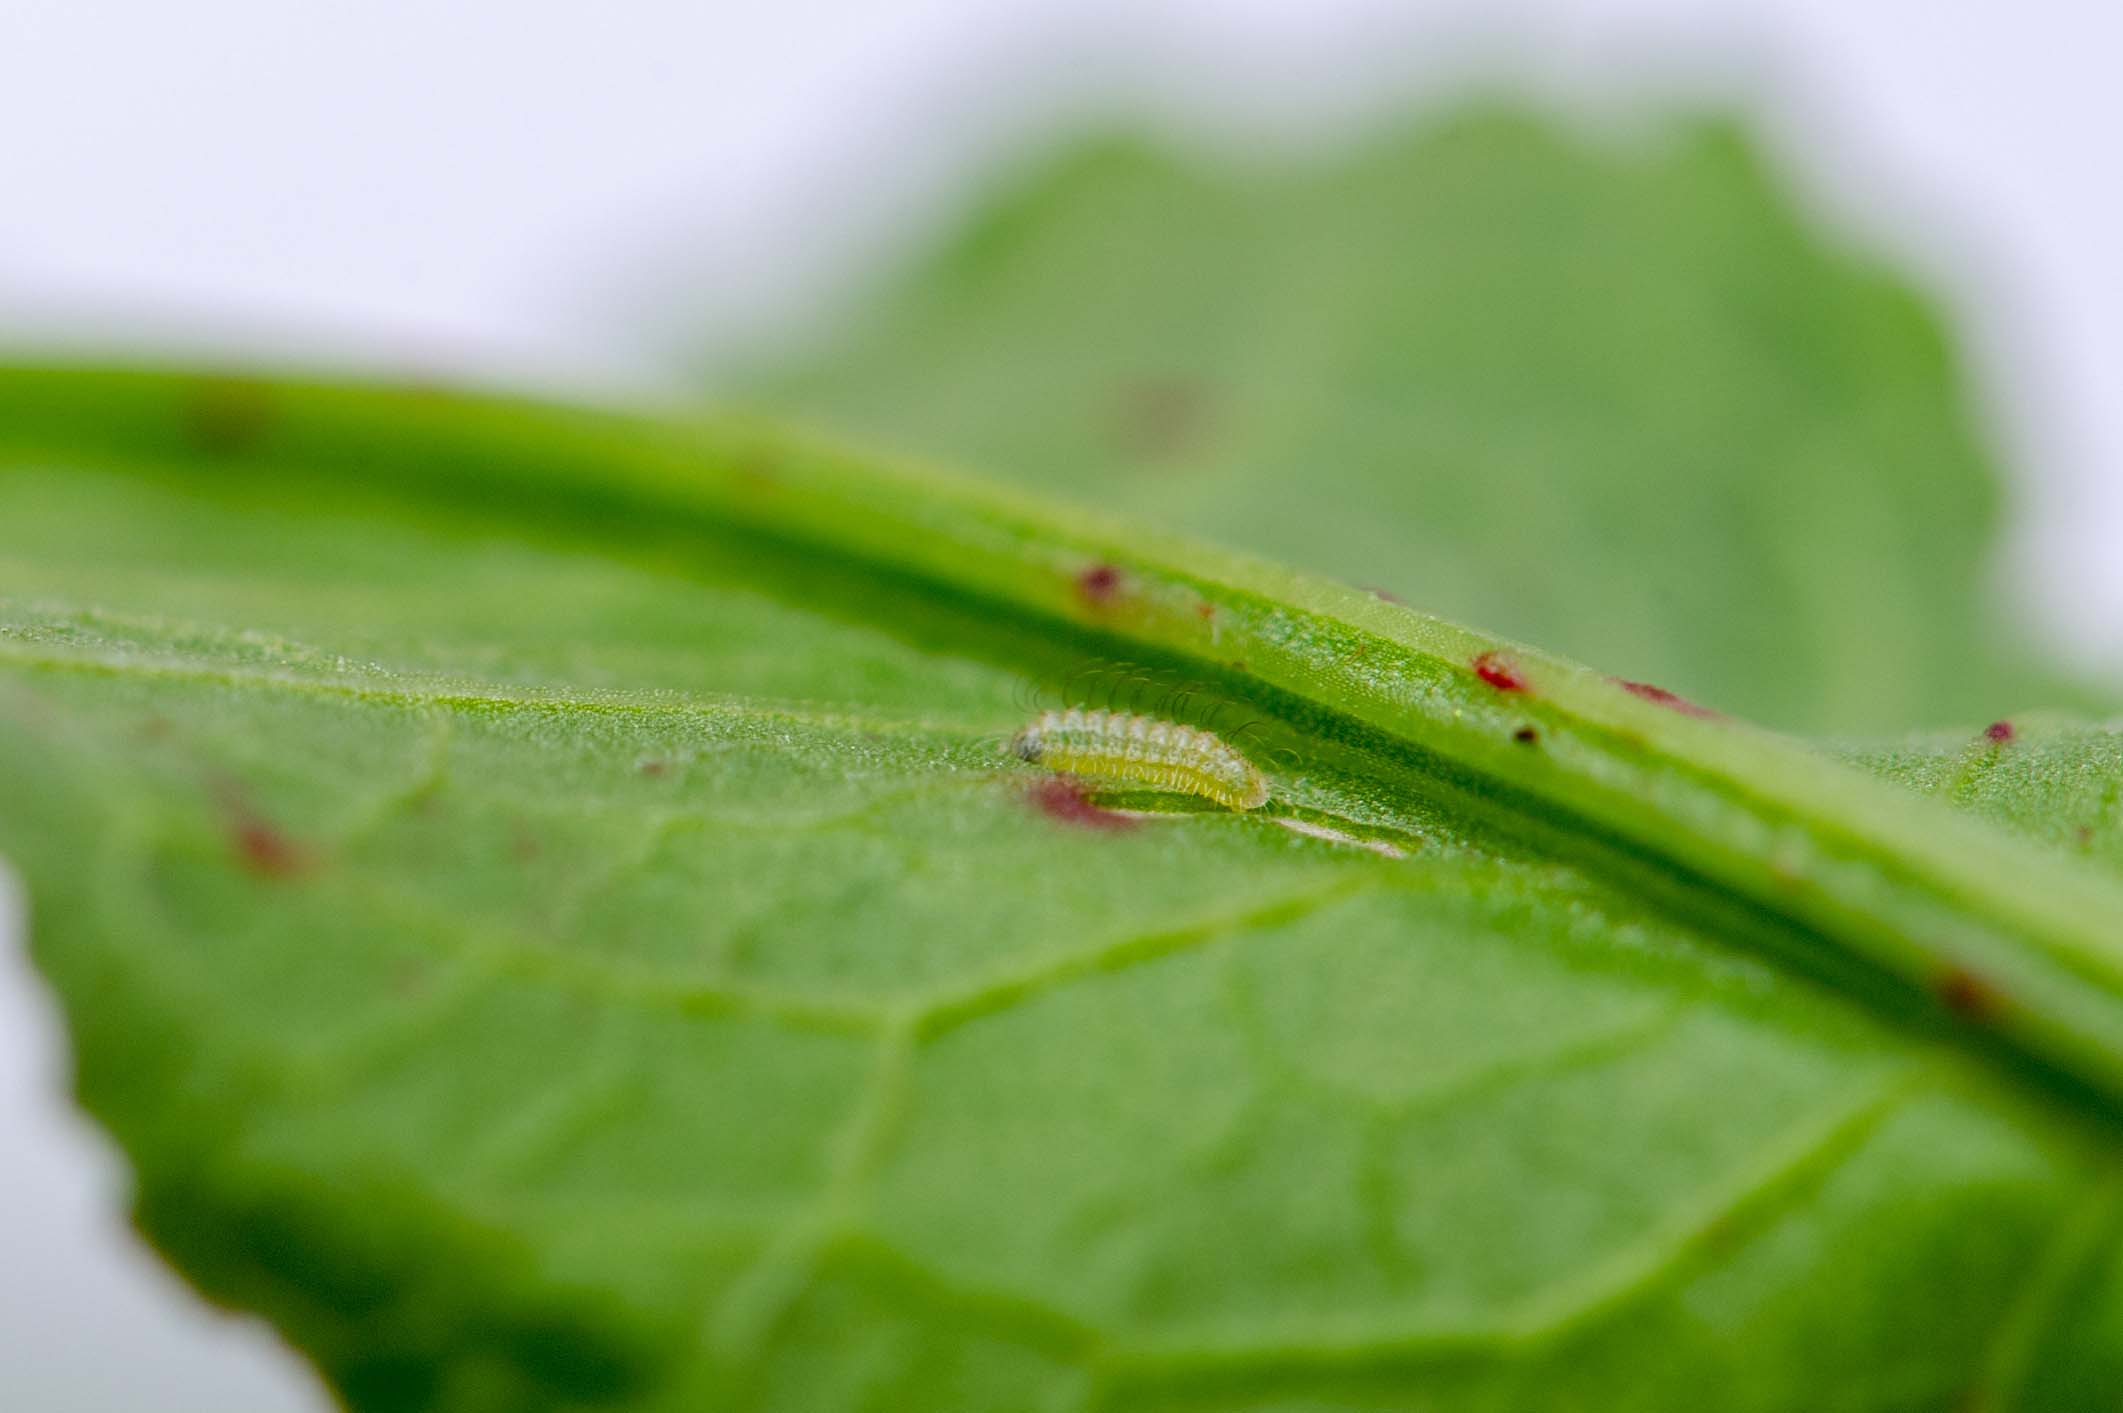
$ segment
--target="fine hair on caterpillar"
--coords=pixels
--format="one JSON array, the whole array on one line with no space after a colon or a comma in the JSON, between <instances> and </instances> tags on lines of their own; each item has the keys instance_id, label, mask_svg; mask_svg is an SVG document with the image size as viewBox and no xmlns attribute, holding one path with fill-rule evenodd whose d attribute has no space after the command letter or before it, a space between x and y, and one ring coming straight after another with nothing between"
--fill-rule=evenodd
<instances>
[{"instance_id":1,"label":"fine hair on caterpillar","mask_svg":"<svg viewBox=\"0 0 2123 1413\"><path fill-rule=\"evenodd\" d=\"M1069 708L1186 722L1233 741L1243 740L1262 727L1258 711L1210 682L1176 669L1154 667L1126 660L1094 659L1082 663L1059 680L1058 690L1032 688L1020 696L1019 707L1029 713Z\"/></svg>"},{"instance_id":2,"label":"fine hair on caterpillar","mask_svg":"<svg viewBox=\"0 0 2123 1413\"><path fill-rule=\"evenodd\" d=\"M1234 811L1249 811L1266 803L1270 794L1265 775L1244 755L1217 733L1172 720L1110 709L1074 707L1044 712L1012 737L1011 748L1018 759L1068 774L1097 778L1199 796Z\"/></svg>"}]
</instances>

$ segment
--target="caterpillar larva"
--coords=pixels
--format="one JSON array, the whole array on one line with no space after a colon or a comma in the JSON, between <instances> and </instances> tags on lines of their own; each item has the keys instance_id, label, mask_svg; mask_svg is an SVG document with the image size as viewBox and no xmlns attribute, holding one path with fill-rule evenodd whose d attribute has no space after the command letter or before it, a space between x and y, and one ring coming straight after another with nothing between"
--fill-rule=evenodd
<instances>
[{"instance_id":1,"label":"caterpillar larva","mask_svg":"<svg viewBox=\"0 0 2123 1413\"><path fill-rule=\"evenodd\" d=\"M1220 737L1208 731L1138 713L1074 709L1046 712L1016 734L1010 745L1018 758L1063 772L1105 778L1198 795L1235 811L1252 810L1270 797L1266 780L1255 766Z\"/></svg>"}]
</instances>

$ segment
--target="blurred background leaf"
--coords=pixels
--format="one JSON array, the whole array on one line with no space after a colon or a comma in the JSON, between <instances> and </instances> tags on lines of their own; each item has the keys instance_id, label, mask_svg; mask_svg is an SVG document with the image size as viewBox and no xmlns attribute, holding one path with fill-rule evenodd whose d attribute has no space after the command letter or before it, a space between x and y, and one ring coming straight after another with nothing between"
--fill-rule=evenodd
<instances>
[{"instance_id":1,"label":"blurred background leaf","mask_svg":"<svg viewBox=\"0 0 2123 1413\"><path fill-rule=\"evenodd\" d=\"M2001 499L1988 448L1937 314L1900 276L1822 236L1735 122L1676 116L1627 140L1598 140L1520 108L1489 104L1390 132L1353 151L1275 162L1210 161L1118 135L1077 142L1014 174L957 231L800 355L762 360L718 380L724 392L864 438L949 459L1374 586L1429 611L1523 639L1792 731L1859 734L1983 720L2020 707L2100 701L2037 662L1990 589Z\"/></svg>"}]
</instances>

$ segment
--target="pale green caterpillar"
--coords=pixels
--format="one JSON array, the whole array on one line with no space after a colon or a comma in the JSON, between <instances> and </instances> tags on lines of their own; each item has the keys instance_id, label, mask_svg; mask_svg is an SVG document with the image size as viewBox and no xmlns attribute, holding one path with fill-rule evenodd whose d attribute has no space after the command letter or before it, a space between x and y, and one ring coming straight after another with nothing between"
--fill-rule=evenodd
<instances>
[{"instance_id":1,"label":"pale green caterpillar","mask_svg":"<svg viewBox=\"0 0 2123 1413\"><path fill-rule=\"evenodd\" d=\"M1267 802L1270 793L1265 777L1250 761L1216 734L1184 724L1134 713L1074 708L1044 713L1016 734L1010 745L1018 758L1062 772L1198 795L1237 812L1251 810Z\"/></svg>"}]
</instances>

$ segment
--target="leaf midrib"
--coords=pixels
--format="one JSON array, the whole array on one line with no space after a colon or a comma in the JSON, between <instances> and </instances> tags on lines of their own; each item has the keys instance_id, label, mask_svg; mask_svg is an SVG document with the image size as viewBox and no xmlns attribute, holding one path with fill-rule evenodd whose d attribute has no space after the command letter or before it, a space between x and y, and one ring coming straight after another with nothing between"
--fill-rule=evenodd
<instances>
[{"instance_id":1,"label":"leaf midrib","mask_svg":"<svg viewBox=\"0 0 2123 1413\"><path fill-rule=\"evenodd\" d=\"M997 489L851 455L748 422L669 420L382 389L259 381L248 384L273 412L255 444L212 457L184 447L186 407L219 386L190 375L32 371L0 373L0 437L22 452L104 458L169 479L160 462L178 460L181 480L238 483L270 470L283 497L292 471L324 490L485 519L682 562L689 531L749 539L788 559L788 593L832 564L1078 640L1112 640L1296 711L1310 734L1375 733L1476 782L1494 782L1498 799L1600 847L1612 836L1918 990L1973 973L2005 1001L1982 1025L2014 1047L2114 1101L2123 1098L2123 892L2106 879L1777 739L1732 723L1699 721L1642 701L1585 669L1279 568ZM1500 656L1530 690L1502 690L1474 669L1482 653ZM1124 594L1088 595L1079 576L1096 565ZM1542 731L1539 752L1512 746L1511 729L1530 720Z\"/></svg>"}]
</instances>

